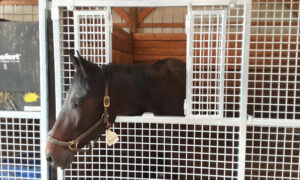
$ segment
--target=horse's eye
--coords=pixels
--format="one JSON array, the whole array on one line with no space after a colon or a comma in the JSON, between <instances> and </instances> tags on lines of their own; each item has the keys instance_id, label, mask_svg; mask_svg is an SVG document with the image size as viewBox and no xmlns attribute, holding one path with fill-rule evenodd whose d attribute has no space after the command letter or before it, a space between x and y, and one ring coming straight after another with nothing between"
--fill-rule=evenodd
<instances>
[{"instance_id":1,"label":"horse's eye","mask_svg":"<svg viewBox=\"0 0 300 180\"><path fill-rule=\"evenodd\" d=\"M80 100L78 99L77 99L73 101L73 104L74 108L77 108L82 106L82 104Z\"/></svg>"}]
</instances>

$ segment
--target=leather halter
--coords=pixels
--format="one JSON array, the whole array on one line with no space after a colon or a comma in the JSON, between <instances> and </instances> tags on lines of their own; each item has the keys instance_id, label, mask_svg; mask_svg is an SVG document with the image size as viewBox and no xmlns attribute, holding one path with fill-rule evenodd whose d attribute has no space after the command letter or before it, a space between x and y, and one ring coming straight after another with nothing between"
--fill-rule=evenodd
<instances>
[{"instance_id":1,"label":"leather halter","mask_svg":"<svg viewBox=\"0 0 300 180\"><path fill-rule=\"evenodd\" d=\"M103 122L106 123L106 129L109 129L111 125L108 120L109 116L108 109L110 105L110 98L108 95L108 83L106 83L105 88L105 95L103 99L103 103L104 111L102 115L100 120L95 123L95 124L80 135L77 139L73 140L67 142L58 140L50 136L51 130L48 134L48 141L50 141L52 143L62 146L67 147L72 151L86 151L91 149L92 147L92 145L90 144L88 145L88 149L82 149L78 148L78 146L79 142L87 136L96 129L99 125L103 123Z\"/></svg>"}]
</instances>

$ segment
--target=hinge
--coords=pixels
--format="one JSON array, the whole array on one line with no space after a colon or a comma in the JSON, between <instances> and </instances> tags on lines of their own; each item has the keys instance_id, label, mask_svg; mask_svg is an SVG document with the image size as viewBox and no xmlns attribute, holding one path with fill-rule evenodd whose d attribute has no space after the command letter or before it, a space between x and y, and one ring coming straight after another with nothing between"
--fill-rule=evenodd
<instances>
[{"instance_id":1,"label":"hinge","mask_svg":"<svg viewBox=\"0 0 300 180\"><path fill-rule=\"evenodd\" d=\"M59 20L59 8L57 7L53 8L51 8L51 19L54 20Z\"/></svg>"},{"instance_id":2,"label":"hinge","mask_svg":"<svg viewBox=\"0 0 300 180\"><path fill-rule=\"evenodd\" d=\"M190 17L189 12L186 16L185 25L185 29L187 35L189 33L190 23Z\"/></svg>"},{"instance_id":3,"label":"hinge","mask_svg":"<svg viewBox=\"0 0 300 180\"><path fill-rule=\"evenodd\" d=\"M184 103L184 115L187 116L187 100L185 98Z\"/></svg>"}]
</instances>

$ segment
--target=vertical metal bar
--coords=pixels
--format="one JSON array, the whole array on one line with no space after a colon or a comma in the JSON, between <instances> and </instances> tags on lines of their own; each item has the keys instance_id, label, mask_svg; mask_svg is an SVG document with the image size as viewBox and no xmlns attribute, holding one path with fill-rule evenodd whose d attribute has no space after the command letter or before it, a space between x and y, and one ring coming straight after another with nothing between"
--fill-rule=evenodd
<instances>
[{"instance_id":1,"label":"vertical metal bar","mask_svg":"<svg viewBox=\"0 0 300 180\"><path fill-rule=\"evenodd\" d=\"M44 150L46 147L47 138L48 124L48 86L47 75L48 73L47 44L47 0L39 0L39 46L40 68L40 96L41 108L40 129L40 139L41 137L40 145L40 149L41 175L41 179L48 179L49 177L48 165L46 160L46 156L45 155Z\"/></svg>"},{"instance_id":2,"label":"vertical metal bar","mask_svg":"<svg viewBox=\"0 0 300 180\"><path fill-rule=\"evenodd\" d=\"M241 78L241 87L240 110L240 114L241 114L240 118L239 139L240 137L239 146L239 155L238 174L238 178L239 180L243 180L245 177L245 165L246 145L246 141L247 119L247 110L248 88L248 81L249 49L250 34L251 12L251 1L245 1L244 4L243 30L243 35L242 56L242 60L241 67L242 65Z\"/></svg>"},{"instance_id":3,"label":"vertical metal bar","mask_svg":"<svg viewBox=\"0 0 300 180\"><path fill-rule=\"evenodd\" d=\"M56 117L58 116L58 112L60 112L62 105L62 84L61 79L62 81L61 74L61 56L60 31L59 22L60 14L59 9L57 5L57 1L55 0L52 2L51 17L52 15L53 27L53 32L54 52L54 62L55 66L54 70L55 74L55 91L56 113ZM59 168L57 168L57 178L58 180L62 180L63 178L63 171Z\"/></svg>"},{"instance_id":4,"label":"vertical metal bar","mask_svg":"<svg viewBox=\"0 0 300 180\"><path fill-rule=\"evenodd\" d=\"M219 104L219 109L220 119L223 119L224 117L223 113L224 109L224 97L223 99L224 93L224 82L225 60L225 50L226 36L226 32L227 18L226 11L223 11L222 14L222 29L221 52L220 72L220 85ZM219 27L219 24L218 25Z\"/></svg>"},{"instance_id":5,"label":"vertical metal bar","mask_svg":"<svg viewBox=\"0 0 300 180\"><path fill-rule=\"evenodd\" d=\"M112 62L112 44L111 46L112 39L112 35L111 37L112 31L112 22L111 13L111 9L110 7L106 7L106 11L104 19L105 19L105 51L105 63L103 64L107 64L111 62Z\"/></svg>"},{"instance_id":6,"label":"vertical metal bar","mask_svg":"<svg viewBox=\"0 0 300 180\"><path fill-rule=\"evenodd\" d=\"M186 21L186 27L187 41L186 60L186 90L187 108L187 112L186 116L189 117L192 115L192 101L191 97L192 91L191 83L192 75L192 69L193 51L193 45L192 41L193 39L192 35L194 35L194 30L193 26L194 22L194 17L192 14L192 10L191 6L188 6L187 10Z\"/></svg>"},{"instance_id":7,"label":"vertical metal bar","mask_svg":"<svg viewBox=\"0 0 300 180\"><path fill-rule=\"evenodd\" d=\"M78 16L77 12L78 11L74 12L74 45L75 51L79 51L81 54L80 48L80 44L79 39L81 31L80 33L79 28L79 14Z\"/></svg>"},{"instance_id":8,"label":"vertical metal bar","mask_svg":"<svg viewBox=\"0 0 300 180\"><path fill-rule=\"evenodd\" d=\"M56 102L56 112L57 112L59 112L61 110L62 102L62 96L61 71L61 50L60 37L59 18L59 9L58 7L54 7L53 6L51 14L52 12L53 30L53 37L54 47L54 51L55 77L55 90L56 98L55 96ZM57 117L58 113L56 115Z\"/></svg>"}]
</instances>

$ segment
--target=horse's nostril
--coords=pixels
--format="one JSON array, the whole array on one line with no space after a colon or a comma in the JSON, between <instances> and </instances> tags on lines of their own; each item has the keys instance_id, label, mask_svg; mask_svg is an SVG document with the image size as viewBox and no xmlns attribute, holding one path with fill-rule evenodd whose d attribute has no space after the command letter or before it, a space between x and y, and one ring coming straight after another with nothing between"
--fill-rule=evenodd
<instances>
[{"instance_id":1,"label":"horse's nostril","mask_svg":"<svg viewBox=\"0 0 300 180\"><path fill-rule=\"evenodd\" d=\"M51 163L53 160L52 156L49 154L46 155L46 160Z\"/></svg>"}]
</instances>

